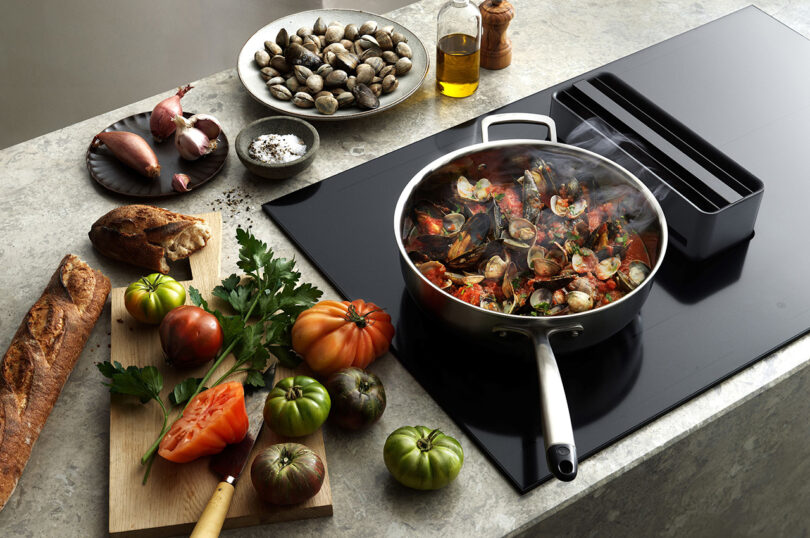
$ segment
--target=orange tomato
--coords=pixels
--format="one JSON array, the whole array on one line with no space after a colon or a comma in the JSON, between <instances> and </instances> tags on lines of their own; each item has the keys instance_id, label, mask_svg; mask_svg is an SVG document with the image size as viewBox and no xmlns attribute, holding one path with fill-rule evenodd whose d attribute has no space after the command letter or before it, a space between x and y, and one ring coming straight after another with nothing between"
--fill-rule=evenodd
<instances>
[{"instance_id":1,"label":"orange tomato","mask_svg":"<svg viewBox=\"0 0 810 538\"><path fill-rule=\"evenodd\" d=\"M172 462L181 463L192 461L200 457L219 453L229 444L240 442L247 434L249 422L245 405L243 384L239 382L227 382L203 391L194 398L185 410L182 417L172 426L159 445L159 455Z\"/></svg>"},{"instance_id":2,"label":"orange tomato","mask_svg":"<svg viewBox=\"0 0 810 538\"><path fill-rule=\"evenodd\" d=\"M356 300L351 302L322 301L299 315L292 329L292 341L293 349L302 356L315 373L328 375L338 370L352 366L363 369L387 351L394 334L394 329L389 316L373 303Z\"/></svg>"}]
</instances>

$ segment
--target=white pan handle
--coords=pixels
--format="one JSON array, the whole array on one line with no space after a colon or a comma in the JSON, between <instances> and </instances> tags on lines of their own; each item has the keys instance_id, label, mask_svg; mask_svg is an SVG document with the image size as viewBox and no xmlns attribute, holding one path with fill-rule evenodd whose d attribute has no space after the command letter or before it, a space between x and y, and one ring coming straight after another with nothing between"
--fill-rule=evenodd
<instances>
[{"instance_id":1,"label":"white pan handle","mask_svg":"<svg viewBox=\"0 0 810 538\"><path fill-rule=\"evenodd\" d=\"M525 113L505 113L501 114L490 115L483 118L481 123L482 133L482 141L485 143L489 141L489 128L491 125L505 123L530 123L543 125L547 127L549 132L549 141L557 143L556 125L553 119L545 115Z\"/></svg>"},{"instance_id":2,"label":"white pan handle","mask_svg":"<svg viewBox=\"0 0 810 538\"><path fill-rule=\"evenodd\" d=\"M493 330L515 332L529 336L533 342L539 377L540 406L546 458L549 469L555 477L562 481L571 481L576 477L578 469L578 460L567 400L557 364L548 337L557 332L582 332L583 328L580 324L549 329L531 329L512 327L498 327Z\"/></svg>"}]
</instances>

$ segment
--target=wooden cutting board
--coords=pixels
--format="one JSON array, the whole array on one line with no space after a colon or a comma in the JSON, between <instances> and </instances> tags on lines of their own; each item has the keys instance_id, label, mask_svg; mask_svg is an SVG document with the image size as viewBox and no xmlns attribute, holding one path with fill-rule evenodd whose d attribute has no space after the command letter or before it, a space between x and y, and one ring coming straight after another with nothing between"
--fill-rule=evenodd
<instances>
[{"instance_id":1,"label":"wooden cutting board","mask_svg":"<svg viewBox=\"0 0 810 538\"><path fill-rule=\"evenodd\" d=\"M110 414L110 442L109 533L118 537L167 536L190 533L219 479L208 469L209 457L185 464L175 464L157 457L146 485L141 485L144 469L139 459L160 432L162 414L156 401L143 405L135 398L121 395L111 395ZM284 507L271 506L260 501L255 494L249 476L249 468L256 451L279 442L293 441L304 444L320 455L326 468L326 457L321 430L304 438L283 439L264 426L247 465L237 484L225 528L248 526L263 523L328 516L332 514L332 501L328 468L322 488L316 496L299 505ZM111 294L112 309L111 359L124 365L157 366L164 378L163 398L166 403L168 393L175 384L190 376L202 377L207 367L194 370L176 371L165 364L156 327L141 324L129 315L124 304L125 288L115 288ZM221 216L218 212L198 215L209 223L213 235L207 246L190 257L192 280L181 283L187 287L193 285L209 303L216 304L210 293L220 281ZM306 371L302 368L294 371L278 366L275 381ZM220 367L216 376L224 372L233 359L229 357Z\"/></svg>"}]
</instances>

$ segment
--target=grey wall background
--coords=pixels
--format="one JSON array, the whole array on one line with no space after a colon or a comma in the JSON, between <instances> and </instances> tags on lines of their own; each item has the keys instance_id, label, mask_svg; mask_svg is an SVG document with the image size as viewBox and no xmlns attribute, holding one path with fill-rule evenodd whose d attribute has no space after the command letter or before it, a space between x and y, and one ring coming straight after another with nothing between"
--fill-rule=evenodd
<instances>
[{"instance_id":1,"label":"grey wall background","mask_svg":"<svg viewBox=\"0 0 810 538\"><path fill-rule=\"evenodd\" d=\"M238 52L247 38L264 25L286 14L324 7L351 8L383 13L407 4L409 0L33 0L0 0L0 149L234 66Z\"/></svg>"}]
</instances>

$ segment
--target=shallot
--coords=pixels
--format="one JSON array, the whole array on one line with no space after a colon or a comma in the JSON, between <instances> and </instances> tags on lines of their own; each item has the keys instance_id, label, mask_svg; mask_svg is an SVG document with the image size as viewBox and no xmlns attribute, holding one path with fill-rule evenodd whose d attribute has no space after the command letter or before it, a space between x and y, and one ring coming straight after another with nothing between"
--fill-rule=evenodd
<instances>
[{"instance_id":1,"label":"shallot","mask_svg":"<svg viewBox=\"0 0 810 538\"><path fill-rule=\"evenodd\" d=\"M106 131L100 133L93 138L92 146L97 147L101 144L106 145L115 157L123 163L137 171L141 174L150 178L157 178L160 174L160 166L156 155L149 143L140 136L134 133L123 131Z\"/></svg>"},{"instance_id":2,"label":"shallot","mask_svg":"<svg viewBox=\"0 0 810 538\"><path fill-rule=\"evenodd\" d=\"M180 192L189 192L191 189L188 187L190 180L189 176L185 174L181 173L176 173L173 177L172 183L172 187L175 191Z\"/></svg>"},{"instance_id":3,"label":"shallot","mask_svg":"<svg viewBox=\"0 0 810 538\"><path fill-rule=\"evenodd\" d=\"M175 132L176 127L171 118L178 115L182 116L183 112L180 100L192 87L190 84L185 87L179 88L176 94L162 101L155 106L150 117L150 130L157 143L166 139Z\"/></svg>"},{"instance_id":4,"label":"shallot","mask_svg":"<svg viewBox=\"0 0 810 538\"><path fill-rule=\"evenodd\" d=\"M214 116L206 114L197 114L188 119L194 127L204 132L209 139L216 140L222 130L219 121Z\"/></svg>"},{"instance_id":5,"label":"shallot","mask_svg":"<svg viewBox=\"0 0 810 538\"><path fill-rule=\"evenodd\" d=\"M202 130L195 128L191 122L182 116L179 115L172 118L176 126L175 139L175 145L183 159L190 160L196 160L214 150L217 146L217 141L210 139Z\"/></svg>"}]
</instances>

